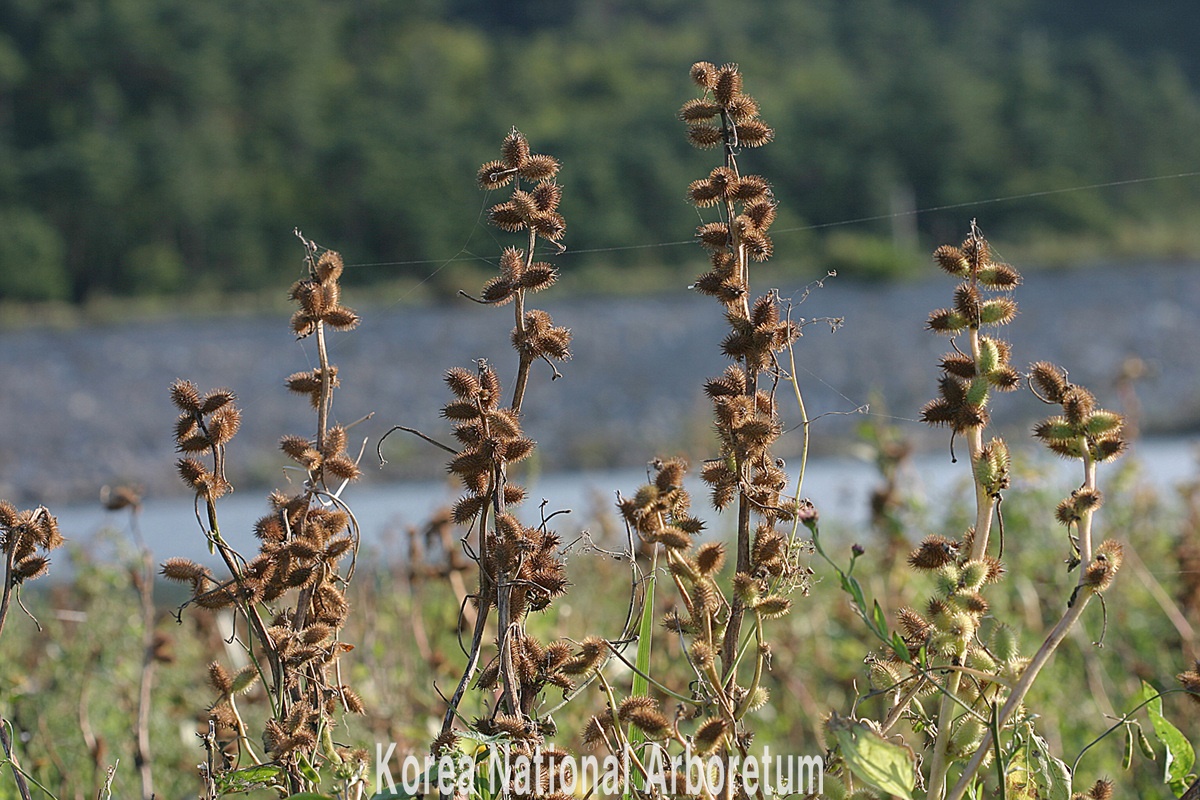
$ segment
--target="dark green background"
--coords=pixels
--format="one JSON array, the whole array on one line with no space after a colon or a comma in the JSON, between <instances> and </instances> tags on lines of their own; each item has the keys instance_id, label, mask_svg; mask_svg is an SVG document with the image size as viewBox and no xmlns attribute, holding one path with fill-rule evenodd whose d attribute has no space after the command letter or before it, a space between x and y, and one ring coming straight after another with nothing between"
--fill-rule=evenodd
<instances>
[{"instance_id":1,"label":"dark green background","mask_svg":"<svg viewBox=\"0 0 1200 800\"><path fill-rule=\"evenodd\" d=\"M771 146L745 155L743 166L772 180L780 203L778 262L805 258L871 274L895 274L904 254L960 237L975 208L919 215L916 234L885 220L787 234L790 229L999 197L1200 169L1200 57L1188 37L1200 27L1200 5L1159 0L1038 3L1031 0L833 0L779 1L565 0L288 0L3 0L0 4L0 299L89 299L101 295L243 291L290 282L299 265L292 227L345 254L350 264L435 260L435 264L351 268L350 282L430 274L442 258L499 252L477 221L486 201L473 176L513 124L561 161L571 252L688 239L697 217L682 199L686 184L712 166L714 156L689 149L674 112L694 92L686 71L694 60L738 61L778 138ZM977 213L993 241L1090 240L1104 247L1154 221L1167 227L1200 218L1200 179L1182 179L992 203ZM703 257L690 247L575 254L569 265L692 271Z\"/></svg>"}]
</instances>

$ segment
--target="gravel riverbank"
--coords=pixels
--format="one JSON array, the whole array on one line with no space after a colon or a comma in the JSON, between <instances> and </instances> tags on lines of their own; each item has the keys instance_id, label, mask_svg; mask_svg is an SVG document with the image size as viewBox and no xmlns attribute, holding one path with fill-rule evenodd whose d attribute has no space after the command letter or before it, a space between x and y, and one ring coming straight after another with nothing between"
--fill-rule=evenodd
<instances>
[{"instance_id":1,"label":"gravel riverbank","mask_svg":"<svg viewBox=\"0 0 1200 800\"><path fill-rule=\"evenodd\" d=\"M58 330L33 328L0 330L0 496L21 504L87 502L105 482L132 482L154 497L181 493L174 475L171 431L175 413L166 396L170 381L183 376L203 387L229 386L241 397L244 427L229 449L232 477L241 488L282 481L284 460L274 449L279 435L308 432L314 423L306 402L281 388L287 374L313 366L315 345L292 342L283 316L260 317L142 321ZM715 303L682 289L675 295L638 298L537 298L537 304L575 332L574 359L560 368L564 377L551 383L549 366L537 364L526 406L527 432L539 441L540 470L634 467L662 453L703 452L709 435L702 383L726 365L718 350L725 326ZM1143 431L1164 434L1200 427L1200 263L1030 273L1016 295L1022 313L1008 331L1018 368L1034 360L1052 360L1069 368L1072 378L1091 386L1106 405L1121 407L1113 376L1126 358L1141 358L1149 373L1136 387ZM936 360L948 343L922 330L928 311L947 304L952 283L942 277L915 284L886 287L833 279L811 293L795 315L845 318L836 334L820 321L807 326L796 351L809 414L819 418L812 427L818 451L834 452L851 438L861 415L840 416L872 401L872 412L887 415L925 446L945 447L945 438L912 421L935 392ZM506 375L513 360L507 346L512 308L489 309L465 302L432 308L360 307L362 327L330 337L343 388L336 393L336 415L343 424L375 412L352 432L370 440L365 461L369 480L429 479L442 473L443 453L411 437L388 439L386 469L374 468L374 442L395 423L449 439L437 409L449 398L440 377L447 368L487 357ZM1018 427L1043 412L1035 400L1021 393L998 404L997 423ZM778 287L784 296L802 296L802 278L795 285Z\"/></svg>"}]
</instances>

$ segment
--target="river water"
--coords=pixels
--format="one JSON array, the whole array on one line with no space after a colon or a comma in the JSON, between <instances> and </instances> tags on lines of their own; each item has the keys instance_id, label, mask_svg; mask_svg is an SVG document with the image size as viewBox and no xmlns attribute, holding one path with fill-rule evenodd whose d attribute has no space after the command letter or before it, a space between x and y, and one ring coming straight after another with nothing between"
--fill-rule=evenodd
<instances>
[{"instance_id":1,"label":"river water","mask_svg":"<svg viewBox=\"0 0 1200 800\"><path fill-rule=\"evenodd\" d=\"M421 481L351 486L342 493L361 524L364 544L374 551L402 556L404 536L460 496L448 482ZM545 514L569 508L572 514L555 518L553 527L569 542L586 529L596 534L598 514L614 514L615 492L631 495L647 477L646 469L625 469L538 475L527 484L529 498L519 512L530 525L537 522L541 500L546 500ZM855 531L866 531L869 492L881 481L873 465L866 460L846 456L814 458L808 462L802 493L819 507L823 528L835 536L855 537ZM214 565L191 503L185 498L147 501L140 515L137 528L158 562L170 556L184 556ZM1140 480L1164 490L1199 477L1200 438L1177 437L1139 441L1126 458L1136 462ZM98 558L111 558L115 541L131 542L128 512L105 512L96 503L56 509L62 530ZM967 471L964 463L952 464L947 453L916 456L902 471L903 490L930 504L945 504L968 495ZM237 492L218 503L220 523L226 539L245 554L258 549L252 533L254 522L269 509L262 492ZM1079 484L1078 464L1036 456L1037 471L1022 471L1009 493L1030 490L1029 474L1036 474L1037 485L1047 483L1058 488L1064 496ZM717 515L708 508L703 484L694 479L688 486L694 497L694 511L709 521L712 535L726 535L734 522L734 514ZM620 541L605 543L619 549Z\"/></svg>"},{"instance_id":2,"label":"river water","mask_svg":"<svg viewBox=\"0 0 1200 800\"><path fill-rule=\"evenodd\" d=\"M264 510L264 489L287 479L276 444L282 434L311 434L314 418L306 402L281 388L287 374L311 368L317 359L311 341L293 342L283 315L119 321L68 329L0 327L0 496L23 506L47 502L78 536L104 524L90 509L106 483L140 485L148 499L142 524L157 551L164 542L192 553L198 529L174 472L168 385L181 376L205 388L231 386L244 410L243 428L229 448L230 476L240 491L222 505L226 531L243 530ZM573 356L553 382L547 365L536 364L525 406L525 432L536 440L534 497L545 495L555 507L589 508L637 485L649 459L684 454L695 460L712 455L712 436L702 382L725 368L718 346L726 329L718 306L682 287L678 293L649 297L537 297L538 305L574 331ZM1171 440L1145 459L1149 468L1171 463L1173 476L1190 473L1190 435L1200 429L1200 266L1192 262L1028 273L1016 293L1020 316L1002 332L1013 344L1015 367L1047 359L1066 366L1073 380L1090 386L1105 406L1133 412L1143 435ZM947 460L947 435L916 422L921 405L935 395L938 359L949 343L923 330L928 311L949 304L953 282L941 276L902 285L828 280L793 311L806 319L844 318L836 333L819 320L807 326L795 352L818 462L810 469L805 492L852 521L873 478L871 467L853 459L857 426L870 419L891 424L917 447L921 478L931 483ZM360 329L331 336L332 359L340 368L334 415L344 424L374 413L353 432L368 442L365 481L347 490L370 530L411 523L455 495L443 482L445 454L411 437L393 436L386 444L387 468L372 467L374 443L395 423L416 427L437 438L450 438L438 409L450 399L441 378L447 368L486 358L505 376L511 371L511 308L493 309L466 303L414 308L384 297L363 308ZM992 418L1016 442L1046 410L1026 391L997 397ZM1144 376L1132 389L1119 389L1114 378L1134 358ZM799 433L782 438L776 452L793 463L799 454ZM802 298L809 276L777 286L783 297ZM785 421L794 426L798 414L784 405Z\"/></svg>"}]
</instances>

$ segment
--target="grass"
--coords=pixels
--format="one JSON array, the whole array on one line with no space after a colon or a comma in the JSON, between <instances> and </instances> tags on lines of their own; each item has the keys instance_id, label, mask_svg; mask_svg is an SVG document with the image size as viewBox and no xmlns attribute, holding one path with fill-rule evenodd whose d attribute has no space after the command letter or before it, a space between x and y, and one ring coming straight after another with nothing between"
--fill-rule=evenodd
<instances>
[{"instance_id":1,"label":"grass","mask_svg":"<svg viewBox=\"0 0 1200 800\"><path fill-rule=\"evenodd\" d=\"M123 519L115 516L109 537L122 545L120 562L91 563L85 551L73 549L74 580L29 593L25 600L46 629L38 635L28 620L17 619L5 642L3 686L7 718L31 734L22 746L22 765L59 798L92 797L106 766L119 758L114 794L129 797L137 792L130 726L142 654L127 643L141 639L137 594L130 576L138 561ZM1046 737L1068 762L1110 723L1105 714L1127 710L1143 676L1165 690L1184 643L1151 590L1176 598L1188 577L1171 568L1176 541L1195 536L1177 499L1146 484L1130 468L1106 507L1114 528L1128 530L1128 542L1148 570L1116 584L1108 601L1111 614L1103 649L1090 644L1101 634L1095 619L1063 647L1056 680L1037 686L1029 704L1042 710ZM376 567L358 575L346 640L356 642L348 678L361 692L370 713L347 728L347 743L373 749L375 741L398 742L398 750L423 751L430 737L430 723L441 718L441 703L427 688L452 682L460 654L455 634L453 590L441 580L411 580L406 552L394 550L370 556ZM759 741L801 752L820 752L822 719L830 709L850 707L871 640L828 575L817 575L802 610L776 631L777 663L767 682L780 707L759 724ZM159 584L156 629L169 639L173 661L160 669L153 722L156 786L160 797L195 796L198 784L194 767L202 757L199 717L210 700L208 689L198 681L213 656L227 651L209 615L187 614L180 625L173 616L184 596L173 584ZM1007 504L1006 531L1012 572L1024 576L993 598L997 614L1024 620L1029 642L1045 630L1056 610L1045 596L1062 581L1061 542L1046 519L1046 508L1065 487L1044 485L1035 471L1020 468L1022 489ZM620 628L625 601L607 589L627 579L627 567L617 559L594 552L573 555L567 565L573 584L567 599L536 621L541 636L575 636L595 627ZM893 609L916 601L927 588L888 556L890 540L880 531L845 530L832 523L827 537L841 548L860 541L871 569L868 591ZM1163 797L1161 745L1154 763L1135 750L1133 769L1121 769L1125 737L1120 731L1086 753L1080 767L1089 774L1111 776L1123 796ZM927 530L956 531L966 511L965 497L947 509L923 509L914 497L901 497L898 513L906 546ZM665 638L656 649L650 673L666 681L681 674L679 642ZM589 708L573 705L557 716L559 745L575 748ZM1166 709L1193 742L1200 738L1200 727L1184 697L1168 695ZM618 546L615 514L604 520L578 520L580 528L612 531L600 545ZM885 699L881 695L859 703L862 713L880 713ZM0 797L16 797L11 780L0 780ZM485 710L478 697L467 715ZM667 595L658 608L665 613L671 599ZM1141 727L1154 740L1144 716Z\"/></svg>"}]
</instances>

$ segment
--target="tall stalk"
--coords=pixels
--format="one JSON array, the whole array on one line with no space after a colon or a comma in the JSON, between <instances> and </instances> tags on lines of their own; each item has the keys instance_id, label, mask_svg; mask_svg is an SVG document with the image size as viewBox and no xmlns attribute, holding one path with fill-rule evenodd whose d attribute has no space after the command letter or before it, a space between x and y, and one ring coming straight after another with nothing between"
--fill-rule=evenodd
<instances>
[{"instance_id":1,"label":"tall stalk","mask_svg":"<svg viewBox=\"0 0 1200 800\"><path fill-rule=\"evenodd\" d=\"M454 507L453 520L469 530L462 542L478 568L475 624L466 662L443 716L441 730L431 746L435 754L455 742L459 707L473 679L477 688L495 694L491 713L469 725L479 734L505 736L517 750L541 745L541 725L536 716L539 699L547 684L573 689L574 677L591 670L605 654L598 641L585 641L579 654L567 642L540 643L525 630L529 612L542 609L565 590L566 582L558 536L543 523L535 528L521 523L512 512L525 498L525 489L509 480L509 467L529 456L535 444L523 435L521 418L533 365L540 359L550 364L570 358L570 330L554 326L549 313L527 307L528 294L548 288L558 279L553 265L535 260L539 240L558 246L566 224L557 208L563 192L555 180L560 164L550 156L532 153L526 137L514 129L501 143L501 159L483 164L476 177L481 188L490 192L512 185L510 197L490 207L487 220L502 231L525 234L525 248L506 247L499 257L499 274L486 282L479 298L464 295L484 305L514 304L514 326L510 338L518 357L510 404L501 406L501 380L492 366L480 360L474 372L461 368L450 369L445 378L455 399L443 408L443 415L454 424L454 435L460 444L448 469L461 480L467 493ZM496 653L484 663L484 643L492 609L496 612Z\"/></svg>"},{"instance_id":2,"label":"tall stalk","mask_svg":"<svg viewBox=\"0 0 1200 800\"><path fill-rule=\"evenodd\" d=\"M353 577L359 537L358 523L340 493L344 485L362 475L355 457L350 456L348 427L331 423L333 391L338 386L337 368L329 359L327 332L356 328L360 318L340 302L340 279L344 266L341 257L296 233L304 248L307 275L291 286L290 297L298 305L289 325L297 338L316 337L318 367L287 377L288 390L307 398L317 417L313 436L284 435L279 447L306 476L301 489L290 496L278 491L270 496L272 511L257 522L254 530L262 545L251 559L236 551L221 532L216 501L232 490L226 475L226 447L240 428L241 414L231 390L219 389L202 395L193 383L181 379L171 387L171 398L181 414L176 424L176 445L184 455L176 464L181 479L194 491L198 519L212 550L219 554L230 576L218 582L207 568L186 558L169 558L162 572L169 579L191 584L194 604L207 609L231 608L247 622L248 636L239 637L250 665L231 675L218 661L209 666L209 683L218 696L210 711L216 735L233 734L238 760L261 765L260 745L292 793L315 789L314 768L327 764L346 787L360 782L366 755L334 746L329 736L341 712L362 713L366 710L357 694L342 681L338 658L351 648L337 640L350 608L344 591ZM261 680L270 709L261 732L254 732L236 699Z\"/></svg>"}]
</instances>

